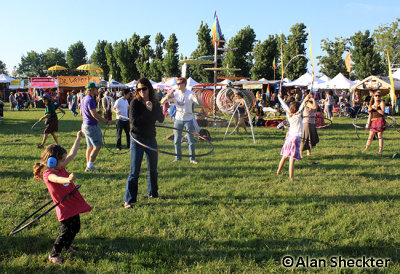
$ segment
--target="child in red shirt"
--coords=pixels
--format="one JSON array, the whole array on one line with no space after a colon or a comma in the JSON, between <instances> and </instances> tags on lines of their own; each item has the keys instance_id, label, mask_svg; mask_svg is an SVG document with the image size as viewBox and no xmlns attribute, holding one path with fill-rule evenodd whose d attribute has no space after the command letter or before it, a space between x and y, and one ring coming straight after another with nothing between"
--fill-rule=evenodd
<instances>
[{"instance_id":1,"label":"child in red shirt","mask_svg":"<svg viewBox=\"0 0 400 274\"><path fill-rule=\"evenodd\" d=\"M49 145L43 152L41 156L41 163L34 164L34 177L40 181L43 179L55 204L76 188L73 182L75 175L74 173L69 174L65 168L72 160L75 156L79 147L80 141L83 133L79 131L76 139L68 154L64 148L55 144ZM56 207L56 211L57 217L61 224L61 232L55 242L52 250L47 260L52 263L61 264L60 254L63 248L73 253L78 252L70 245L80 229L80 219L79 214L90 211L91 207L84 200L79 191L75 191L72 195L65 200ZM44 167L47 167L42 176L41 172Z\"/></svg>"}]
</instances>

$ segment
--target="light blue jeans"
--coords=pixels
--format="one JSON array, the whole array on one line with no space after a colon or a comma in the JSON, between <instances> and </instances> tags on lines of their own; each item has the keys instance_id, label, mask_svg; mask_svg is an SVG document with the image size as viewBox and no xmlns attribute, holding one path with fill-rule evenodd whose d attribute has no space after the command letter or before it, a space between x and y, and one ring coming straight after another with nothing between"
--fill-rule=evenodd
<instances>
[{"instance_id":1,"label":"light blue jeans","mask_svg":"<svg viewBox=\"0 0 400 274\"><path fill-rule=\"evenodd\" d=\"M175 120L174 125L175 128L180 129L180 130L174 130L174 138L175 152L177 155L181 155L182 153L181 147L182 131L181 131L184 127L187 131L192 132L194 132L194 127L193 122L192 120L188 121ZM193 134L188 134L188 147L190 158L190 160L195 160L195 143ZM181 160L181 156L177 156L175 158L179 160Z\"/></svg>"}]
</instances>

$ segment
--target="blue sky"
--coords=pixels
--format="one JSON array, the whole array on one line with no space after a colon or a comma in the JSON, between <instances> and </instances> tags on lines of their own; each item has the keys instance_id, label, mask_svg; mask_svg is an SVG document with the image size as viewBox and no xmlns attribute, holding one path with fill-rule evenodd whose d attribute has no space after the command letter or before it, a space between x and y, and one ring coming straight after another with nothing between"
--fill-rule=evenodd
<instances>
[{"instance_id":1,"label":"blue sky","mask_svg":"<svg viewBox=\"0 0 400 274\"><path fill-rule=\"evenodd\" d=\"M167 39L173 32L178 37L179 52L188 57L197 46L197 38L196 33L202 21L212 27L214 11L217 10L221 28L227 40L236 35L239 30L248 25L255 30L257 40L263 41L270 35L282 33L288 36L291 25L302 22L310 28L312 41L314 62L317 63L316 56L324 54L319 47L321 39L340 37L349 37L358 31L370 30L371 33L380 25L392 22L400 15L400 2L396 0L368 1L286 1L238 1L234 0L228 1L182 1L178 0L162 1L158 0L138 1L113 0L109 1L98 0L42 1L9 0L2 3L2 30L0 46L0 58L6 65L9 72L20 62L21 56L31 50L43 52L52 46L66 52L70 45L80 40L84 43L89 55L91 55L98 40L113 42L130 38L134 32L140 35L150 35L153 42L156 33L161 32Z\"/></svg>"}]
</instances>

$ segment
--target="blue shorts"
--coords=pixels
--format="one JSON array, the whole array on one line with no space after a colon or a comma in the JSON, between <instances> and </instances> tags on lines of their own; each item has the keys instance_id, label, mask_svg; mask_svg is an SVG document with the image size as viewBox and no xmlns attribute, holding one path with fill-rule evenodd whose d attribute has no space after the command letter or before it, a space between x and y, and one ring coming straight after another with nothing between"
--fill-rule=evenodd
<instances>
[{"instance_id":1,"label":"blue shorts","mask_svg":"<svg viewBox=\"0 0 400 274\"><path fill-rule=\"evenodd\" d=\"M85 134L86 138L87 146L89 147L93 146L95 147L99 147L103 145L102 134L100 127L97 125L92 126L90 125L82 124L82 132Z\"/></svg>"}]
</instances>

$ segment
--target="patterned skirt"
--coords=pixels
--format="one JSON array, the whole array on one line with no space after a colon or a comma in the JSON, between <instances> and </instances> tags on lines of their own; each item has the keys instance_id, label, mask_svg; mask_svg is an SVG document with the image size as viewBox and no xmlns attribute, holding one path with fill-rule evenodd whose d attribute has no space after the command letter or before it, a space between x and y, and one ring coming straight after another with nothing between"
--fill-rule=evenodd
<instances>
[{"instance_id":1,"label":"patterned skirt","mask_svg":"<svg viewBox=\"0 0 400 274\"><path fill-rule=\"evenodd\" d=\"M386 129L385 124L386 126L385 118L383 117L378 117L380 118L375 118L371 119L371 123L370 130L372 132L382 132Z\"/></svg>"},{"instance_id":2,"label":"patterned skirt","mask_svg":"<svg viewBox=\"0 0 400 274\"><path fill-rule=\"evenodd\" d=\"M282 156L291 157L292 157L297 160L301 160L300 153L300 143L301 137L297 136L288 135L282 148L281 153Z\"/></svg>"}]
</instances>

